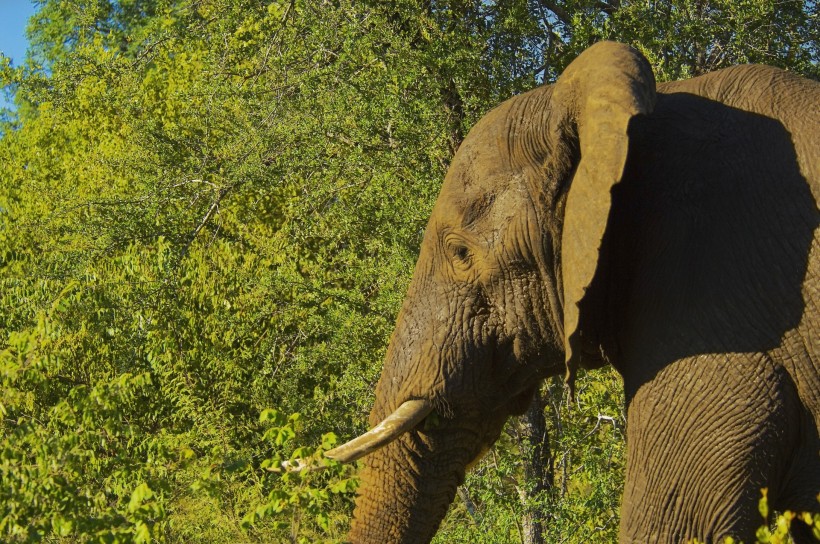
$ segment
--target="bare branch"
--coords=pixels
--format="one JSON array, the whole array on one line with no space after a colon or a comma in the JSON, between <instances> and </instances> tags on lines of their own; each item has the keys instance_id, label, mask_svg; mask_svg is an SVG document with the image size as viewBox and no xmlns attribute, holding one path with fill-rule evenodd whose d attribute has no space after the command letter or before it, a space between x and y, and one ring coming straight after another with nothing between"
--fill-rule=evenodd
<instances>
[{"instance_id":1,"label":"bare branch","mask_svg":"<svg viewBox=\"0 0 820 544\"><path fill-rule=\"evenodd\" d=\"M538 0L539 4L550 11L563 23L567 25L572 25L572 18L569 13L560 6L555 2L551 0Z\"/></svg>"}]
</instances>

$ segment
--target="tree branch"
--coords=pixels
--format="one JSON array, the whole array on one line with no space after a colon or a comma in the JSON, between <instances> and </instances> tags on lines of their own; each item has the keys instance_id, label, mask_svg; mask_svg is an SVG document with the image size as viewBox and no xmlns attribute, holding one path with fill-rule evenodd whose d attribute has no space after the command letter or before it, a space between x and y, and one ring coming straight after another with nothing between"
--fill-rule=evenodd
<instances>
[{"instance_id":1,"label":"tree branch","mask_svg":"<svg viewBox=\"0 0 820 544\"><path fill-rule=\"evenodd\" d=\"M569 13L560 6L555 2L551 0L538 0L539 4L553 13L560 21L568 26L572 24L572 18Z\"/></svg>"}]
</instances>

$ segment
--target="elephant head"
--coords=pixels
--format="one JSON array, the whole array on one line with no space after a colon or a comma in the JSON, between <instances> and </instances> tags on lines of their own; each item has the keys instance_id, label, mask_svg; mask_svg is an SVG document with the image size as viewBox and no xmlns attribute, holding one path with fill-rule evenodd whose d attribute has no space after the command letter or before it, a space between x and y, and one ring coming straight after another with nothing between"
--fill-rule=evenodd
<instances>
[{"instance_id":1,"label":"elephant head","mask_svg":"<svg viewBox=\"0 0 820 544\"><path fill-rule=\"evenodd\" d=\"M652 110L655 99L655 81L647 61L635 49L603 41L581 54L553 86L544 86L506 101L476 124L455 155L426 230L414 275L391 338L370 419L377 430L329 454L346 461L378 448L367 456L350 536L352 542L427 542L432 538L469 466L496 441L508 416L524 413L541 378L566 372L570 383L578 366L593 367L605 364L607 355L593 323L579 309L596 272L597 257L608 219L612 188L622 177L627 157L629 120Z\"/></svg>"}]
</instances>

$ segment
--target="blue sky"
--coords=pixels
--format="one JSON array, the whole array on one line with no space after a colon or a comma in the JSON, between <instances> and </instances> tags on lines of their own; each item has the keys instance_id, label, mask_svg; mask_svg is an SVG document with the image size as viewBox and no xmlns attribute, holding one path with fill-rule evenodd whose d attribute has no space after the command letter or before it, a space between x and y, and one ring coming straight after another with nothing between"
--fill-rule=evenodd
<instances>
[{"instance_id":1,"label":"blue sky","mask_svg":"<svg viewBox=\"0 0 820 544\"><path fill-rule=\"evenodd\" d=\"M34 14L35 6L28 0L0 0L0 51L6 56L12 58L14 66L22 63L27 45L25 30L29 17ZM5 98L0 92L0 107L8 107Z\"/></svg>"}]
</instances>

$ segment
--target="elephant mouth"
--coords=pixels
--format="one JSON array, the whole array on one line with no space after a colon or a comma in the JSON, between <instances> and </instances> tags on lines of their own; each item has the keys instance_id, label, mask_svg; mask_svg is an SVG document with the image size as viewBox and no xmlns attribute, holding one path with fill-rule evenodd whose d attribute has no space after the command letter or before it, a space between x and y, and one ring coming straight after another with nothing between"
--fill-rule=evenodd
<instances>
[{"instance_id":1,"label":"elephant mouth","mask_svg":"<svg viewBox=\"0 0 820 544\"><path fill-rule=\"evenodd\" d=\"M523 413L531 398L531 388L532 371L522 372L523 367L512 349L496 349L492 358L492 367L497 379L487 380L494 383L505 382L500 395L498 390L487 391L485 395L474 395L469 402L458 403L459 409L455 409L453 402L448 400L448 395L436 395L431 399L408 399L379 423L363 434L325 453L327 457L343 463L351 463L381 449L409 432L419 432L435 442L445 439L452 433L462 429L472 429L472 434L493 435L511 413ZM514 376L505 380L499 378L504 373ZM492 444L494 438L487 443Z\"/></svg>"}]
</instances>

